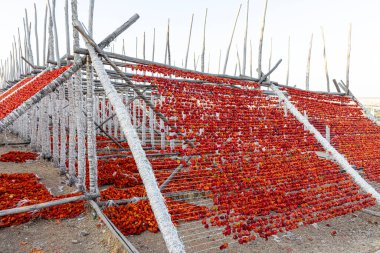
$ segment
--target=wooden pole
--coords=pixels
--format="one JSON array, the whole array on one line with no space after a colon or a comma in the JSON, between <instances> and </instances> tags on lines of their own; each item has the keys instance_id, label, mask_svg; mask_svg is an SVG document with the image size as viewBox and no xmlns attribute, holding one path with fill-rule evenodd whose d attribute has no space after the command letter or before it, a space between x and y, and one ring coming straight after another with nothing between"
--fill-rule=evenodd
<instances>
[{"instance_id":1,"label":"wooden pole","mask_svg":"<svg viewBox=\"0 0 380 253\"><path fill-rule=\"evenodd\" d=\"M54 25L52 13L52 9L50 5L50 1L48 1L49 17L49 24L48 31L49 35L48 40L48 57L47 55L48 60L54 60L54 42L53 27Z\"/></svg>"},{"instance_id":2,"label":"wooden pole","mask_svg":"<svg viewBox=\"0 0 380 253\"><path fill-rule=\"evenodd\" d=\"M185 70L187 68L188 58L189 51L191 39L192 29L194 16L194 12L192 15L190 27L188 42L186 54L185 61L185 68L184 66Z\"/></svg>"},{"instance_id":3,"label":"wooden pole","mask_svg":"<svg viewBox=\"0 0 380 253\"><path fill-rule=\"evenodd\" d=\"M153 173L152 167L143 150L136 131L131 124L131 119L128 111L114 87L112 86L102 63L94 49L87 40L86 46L88 49L93 62L93 66L100 77L103 86L110 101L115 109L116 113L121 125L121 128L126 136L130 148L137 165L138 170L144 185L154 214L157 220L160 231L161 231L169 252L185 252L184 247L172 222L171 217L165 204Z\"/></svg>"},{"instance_id":4,"label":"wooden pole","mask_svg":"<svg viewBox=\"0 0 380 253\"><path fill-rule=\"evenodd\" d=\"M208 9L206 7L206 11L204 21L203 39L202 53L201 56L201 72L204 72L205 64L205 46L206 42L205 44L206 38L206 25Z\"/></svg>"},{"instance_id":5,"label":"wooden pole","mask_svg":"<svg viewBox=\"0 0 380 253\"><path fill-rule=\"evenodd\" d=\"M89 186L90 193L99 193L98 184L97 155L96 152L96 132L94 115L96 111L94 100L95 93L94 91L93 74L93 70L91 64L91 60L89 56L87 58L86 70L87 84L86 100L87 100L86 106L87 128L87 147L89 167L89 177L90 181ZM93 24L94 4L95 0L90 0L89 8L88 27L89 36L93 37Z\"/></svg>"},{"instance_id":6,"label":"wooden pole","mask_svg":"<svg viewBox=\"0 0 380 253\"><path fill-rule=\"evenodd\" d=\"M242 5L240 4L239 8L235 21L231 37L228 48L227 49L225 62L223 70L223 74L226 74L226 71L228 62L229 54L230 50L234 35L238 19Z\"/></svg>"},{"instance_id":7,"label":"wooden pole","mask_svg":"<svg viewBox=\"0 0 380 253\"><path fill-rule=\"evenodd\" d=\"M289 35L288 42L288 55L287 70L286 81L286 85L289 85L289 80L290 64L290 37Z\"/></svg>"},{"instance_id":8,"label":"wooden pole","mask_svg":"<svg viewBox=\"0 0 380 253\"><path fill-rule=\"evenodd\" d=\"M62 66L61 65L60 61L59 48L58 35L57 28L57 24L55 14L56 0L52 0L52 12L53 24L54 32L55 52L58 67Z\"/></svg>"},{"instance_id":9,"label":"wooden pole","mask_svg":"<svg viewBox=\"0 0 380 253\"><path fill-rule=\"evenodd\" d=\"M253 75L253 53L252 46L252 42L250 39L250 76L252 79Z\"/></svg>"},{"instance_id":10,"label":"wooden pole","mask_svg":"<svg viewBox=\"0 0 380 253\"><path fill-rule=\"evenodd\" d=\"M154 27L153 37L153 41L152 56L152 61L154 61L155 55L155 38L156 34L155 29Z\"/></svg>"},{"instance_id":11,"label":"wooden pole","mask_svg":"<svg viewBox=\"0 0 380 253\"><path fill-rule=\"evenodd\" d=\"M326 48L324 32L323 27L321 27L322 38L323 42L323 51L325 70L327 85L327 92L330 92L330 83L328 70L328 66L327 57Z\"/></svg>"},{"instance_id":12,"label":"wooden pole","mask_svg":"<svg viewBox=\"0 0 380 253\"><path fill-rule=\"evenodd\" d=\"M47 26L48 9L48 8L47 4L45 7L45 11L44 26L43 43L43 62L42 60L43 65L46 65L47 61L46 50L46 42Z\"/></svg>"},{"instance_id":13,"label":"wooden pole","mask_svg":"<svg viewBox=\"0 0 380 253\"><path fill-rule=\"evenodd\" d=\"M243 53L243 60L242 71L242 75L245 75L246 71L246 67L247 49L247 38L248 30L249 12L249 0L247 0L247 8L246 21L245 34L244 38Z\"/></svg>"},{"instance_id":14,"label":"wooden pole","mask_svg":"<svg viewBox=\"0 0 380 253\"><path fill-rule=\"evenodd\" d=\"M258 70L257 68L258 75L259 80L263 74L262 69L262 55L263 41L265 26L266 16L268 0L266 0L265 5L264 12L261 29L260 36L259 46L258 59Z\"/></svg>"},{"instance_id":15,"label":"wooden pole","mask_svg":"<svg viewBox=\"0 0 380 253\"><path fill-rule=\"evenodd\" d=\"M86 180L86 169L85 146L85 123L84 121L85 117L83 113L83 104L82 97L83 99L82 86L81 71L78 71L73 77L74 88L75 92L75 111L76 119L77 137L77 141L78 145L77 148L78 154L77 158L78 166L78 184L77 186L80 191L84 192L86 189L85 178ZM77 4L77 0L72 0L71 2L72 18L73 23L78 20ZM79 48L79 35L78 31L74 29L73 32L73 50ZM74 61L80 60L80 55L74 52ZM55 0L53 0L54 4Z\"/></svg>"},{"instance_id":16,"label":"wooden pole","mask_svg":"<svg viewBox=\"0 0 380 253\"><path fill-rule=\"evenodd\" d=\"M311 34L310 43L308 57L307 63L306 76L306 90L309 90L310 88L309 80L310 78L310 74L311 58L312 51L313 37L313 33Z\"/></svg>"},{"instance_id":17,"label":"wooden pole","mask_svg":"<svg viewBox=\"0 0 380 253\"><path fill-rule=\"evenodd\" d=\"M218 67L218 74L220 74L221 59L221 50L220 48L219 53Z\"/></svg>"},{"instance_id":18,"label":"wooden pole","mask_svg":"<svg viewBox=\"0 0 380 253\"><path fill-rule=\"evenodd\" d=\"M346 83L347 89L349 89L349 85L350 83L349 78L350 66L351 50L351 37L352 29L352 25L350 22L349 26L348 41L347 62L346 71Z\"/></svg>"},{"instance_id":19,"label":"wooden pole","mask_svg":"<svg viewBox=\"0 0 380 253\"><path fill-rule=\"evenodd\" d=\"M69 61L70 49L70 41L69 24L69 14L68 10L69 6L68 4L68 0L65 0L65 5L64 9L65 13L65 23L66 41L66 51L67 61Z\"/></svg>"},{"instance_id":20,"label":"wooden pole","mask_svg":"<svg viewBox=\"0 0 380 253\"><path fill-rule=\"evenodd\" d=\"M81 196L77 196L60 199L47 202L28 206L19 207L0 211L0 217L2 217L8 215L12 215L21 213L37 211L41 209L58 205L74 202L88 199L90 198L83 195L79 195Z\"/></svg>"},{"instance_id":21,"label":"wooden pole","mask_svg":"<svg viewBox=\"0 0 380 253\"><path fill-rule=\"evenodd\" d=\"M41 65L40 64L39 59L39 42L38 38L37 21L37 10L36 5L34 2L35 18L35 31L36 47L36 52L37 66Z\"/></svg>"},{"instance_id":22,"label":"wooden pole","mask_svg":"<svg viewBox=\"0 0 380 253\"><path fill-rule=\"evenodd\" d=\"M269 60L269 64L268 73L271 69L272 57L272 37L270 40L270 51ZM270 76L268 76L268 80L270 80Z\"/></svg>"},{"instance_id":23,"label":"wooden pole","mask_svg":"<svg viewBox=\"0 0 380 253\"><path fill-rule=\"evenodd\" d=\"M243 74L242 73L241 68L241 63L239 53L238 47L236 44L237 52L237 61L238 65L237 63L239 71L239 75Z\"/></svg>"}]
</instances>

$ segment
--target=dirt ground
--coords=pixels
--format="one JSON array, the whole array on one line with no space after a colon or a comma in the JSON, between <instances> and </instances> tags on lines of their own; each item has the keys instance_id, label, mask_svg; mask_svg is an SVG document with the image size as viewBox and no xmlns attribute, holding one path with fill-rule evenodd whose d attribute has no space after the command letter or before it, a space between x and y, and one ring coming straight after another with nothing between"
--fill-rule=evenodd
<instances>
[{"instance_id":1,"label":"dirt ground","mask_svg":"<svg viewBox=\"0 0 380 253\"><path fill-rule=\"evenodd\" d=\"M342 253L380 253L380 218L361 212L356 213L324 221L314 225L304 227L272 237L267 241L260 238L253 242L244 245L240 245L229 239L229 248L224 252L265 253L280 252L289 253L304 252L317 253L321 252ZM21 253L52 252L60 253L67 252L92 252L97 253L118 252L112 239L106 227L93 217L89 209L85 214L75 219L63 220L59 222L55 221L37 220L14 227L0 229L0 253L6 253L23 252ZM66 194L76 190L67 186L64 177L60 177L57 169L53 167L51 163L42 160L38 160L24 164L0 163L0 173L30 172L38 174L42 182L54 195ZM194 223L181 225L178 229L188 252L196 252L206 248L211 250L203 252L222 252L217 248L209 249L220 246L226 240L217 233L202 234L203 239L191 241L197 233L205 232L203 228L198 230L199 222ZM140 252L167 252L164 242L160 233L154 234L146 232L138 236L129 236L128 238ZM25 145L18 146L0 146L0 154L13 150L31 150ZM7 135L7 142L16 142L21 140L13 136ZM369 209L380 212L380 207L376 206ZM4 135L0 135L0 143L5 142ZM331 231L336 231L336 235L332 236ZM204 244L197 248L194 244ZM373 185L379 190L379 185Z\"/></svg>"},{"instance_id":2,"label":"dirt ground","mask_svg":"<svg viewBox=\"0 0 380 253\"><path fill-rule=\"evenodd\" d=\"M99 221L93 218L92 212L88 209L85 213L74 219L58 220L36 220L17 226L0 229L0 253L35 253L39 252L50 253L82 252L101 253L114 252L115 244L114 240L105 226ZM41 179L41 183L45 185L51 191L53 195L58 195L70 193L75 191L75 189L66 185L64 177L60 177L57 169L53 167L52 163L42 160L37 160L25 163L10 163L0 162L0 173L36 173ZM11 150L24 151L31 151L26 144L17 146L0 146L0 155ZM20 142L20 139L8 134L0 134L0 143L11 142Z\"/></svg>"}]
</instances>

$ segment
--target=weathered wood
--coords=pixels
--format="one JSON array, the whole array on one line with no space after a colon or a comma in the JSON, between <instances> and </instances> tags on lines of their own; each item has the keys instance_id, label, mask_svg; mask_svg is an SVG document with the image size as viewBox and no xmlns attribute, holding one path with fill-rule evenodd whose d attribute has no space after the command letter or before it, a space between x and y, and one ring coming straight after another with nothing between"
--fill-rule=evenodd
<instances>
[{"instance_id":1,"label":"weathered wood","mask_svg":"<svg viewBox=\"0 0 380 253\"><path fill-rule=\"evenodd\" d=\"M46 50L46 42L47 26L48 9L48 8L47 4L45 7L45 11L44 26L43 43L43 59L42 63L45 65L47 61Z\"/></svg>"},{"instance_id":2,"label":"weathered wood","mask_svg":"<svg viewBox=\"0 0 380 253\"><path fill-rule=\"evenodd\" d=\"M271 69L272 57L272 37L270 40L270 51L269 60L268 69L268 73ZM268 80L270 80L270 76L268 76Z\"/></svg>"},{"instance_id":3,"label":"weathered wood","mask_svg":"<svg viewBox=\"0 0 380 253\"><path fill-rule=\"evenodd\" d=\"M242 75L245 75L246 71L246 67L247 49L247 38L248 30L249 12L249 0L247 0L247 7L246 22L245 33L244 37L243 54L243 62L242 71Z\"/></svg>"},{"instance_id":4,"label":"weathered wood","mask_svg":"<svg viewBox=\"0 0 380 253\"><path fill-rule=\"evenodd\" d=\"M337 90L337 92L341 92L340 88L336 80L337 79L333 79L333 82Z\"/></svg>"},{"instance_id":5,"label":"weathered wood","mask_svg":"<svg viewBox=\"0 0 380 253\"><path fill-rule=\"evenodd\" d=\"M65 24L66 42L66 53L67 61L69 61L70 51L70 42L69 25L69 17L68 10L69 6L68 4L68 0L65 0L65 5L64 9L65 13Z\"/></svg>"},{"instance_id":6,"label":"weathered wood","mask_svg":"<svg viewBox=\"0 0 380 253\"><path fill-rule=\"evenodd\" d=\"M346 85L349 90L350 79L349 81L350 66L351 52L351 37L352 29L352 25L351 22L349 26L348 43L347 57L346 74Z\"/></svg>"},{"instance_id":7,"label":"weathered wood","mask_svg":"<svg viewBox=\"0 0 380 253\"><path fill-rule=\"evenodd\" d=\"M306 74L306 90L310 90L309 79L310 79L310 75L311 59L312 50L313 38L313 33L311 34L310 43L308 57L307 63Z\"/></svg>"},{"instance_id":8,"label":"weathered wood","mask_svg":"<svg viewBox=\"0 0 380 253\"><path fill-rule=\"evenodd\" d=\"M37 211L45 208L59 205L78 201L86 200L91 198L98 197L96 196L91 196L79 195L81 196L77 196L60 199L38 204L27 206L19 207L10 209L2 210L0 212L0 217L7 216L5 215L10 215L22 213L29 212Z\"/></svg>"},{"instance_id":9,"label":"weathered wood","mask_svg":"<svg viewBox=\"0 0 380 253\"><path fill-rule=\"evenodd\" d=\"M268 0L266 0L265 4L264 13L261 26L260 35L259 45L258 58L258 67L257 69L258 75L259 80L263 74L262 69L262 54L263 42L265 26L266 16Z\"/></svg>"},{"instance_id":10,"label":"weathered wood","mask_svg":"<svg viewBox=\"0 0 380 253\"><path fill-rule=\"evenodd\" d=\"M328 70L328 66L327 57L326 48L324 32L323 27L321 27L322 38L323 42L323 50L324 62L325 70L327 85L327 92L330 92L330 83Z\"/></svg>"},{"instance_id":11,"label":"weathered wood","mask_svg":"<svg viewBox=\"0 0 380 253\"><path fill-rule=\"evenodd\" d=\"M230 50L234 35L238 19L239 15L241 10L242 4L240 4L239 8L235 21L231 37L228 48L227 48L225 61L223 70L223 74L226 74L226 71L228 62L229 54Z\"/></svg>"},{"instance_id":12,"label":"weathered wood","mask_svg":"<svg viewBox=\"0 0 380 253\"><path fill-rule=\"evenodd\" d=\"M120 123L121 128L127 138L128 144L130 148L137 165L138 170L146 190L152 209L157 221L159 229L161 231L169 252L185 252L183 244L180 239L176 229L171 221L171 217L166 206L162 195L159 189L153 173L152 167L143 150L136 131L133 127L129 113L118 93L111 84L104 67L95 50L89 42L93 42L90 38L84 36L86 40L86 46L89 51L95 70L100 78L110 102L114 108ZM76 28L82 27L78 21L75 25ZM82 35L86 32L81 31Z\"/></svg>"},{"instance_id":13,"label":"weathered wood","mask_svg":"<svg viewBox=\"0 0 380 253\"><path fill-rule=\"evenodd\" d=\"M95 123L94 115L96 111L94 100L94 92L93 74L93 70L91 64L91 60L89 56L87 57L86 72L86 76L87 78L86 83L87 87L86 92L86 107L87 131L87 157L89 164L89 177L90 181L89 186L90 193L95 193L99 192L98 185L98 172L97 165L96 142L96 134ZM95 0L90 0L89 9L88 26L89 36L93 37L93 26L94 4Z\"/></svg>"},{"instance_id":14,"label":"weathered wood","mask_svg":"<svg viewBox=\"0 0 380 253\"><path fill-rule=\"evenodd\" d=\"M39 60L39 42L38 38L37 19L37 10L36 5L34 2L35 18L35 31L36 47L36 55L37 65L40 65Z\"/></svg>"},{"instance_id":15,"label":"weathered wood","mask_svg":"<svg viewBox=\"0 0 380 253\"><path fill-rule=\"evenodd\" d=\"M184 68L186 69L187 68L188 58L189 51L191 39L192 29L194 16L194 12L192 15L189 34L188 41L188 43L186 53L185 60L185 64Z\"/></svg>"},{"instance_id":16,"label":"weathered wood","mask_svg":"<svg viewBox=\"0 0 380 253\"><path fill-rule=\"evenodd\" d=\"M289 85L289 80L290 64L290 44L291 42L290 37L289 35L288 42L288 50L287 65L287 70L286 81L286 85Z\"/></svg>"},{"instance_id":17,"label":"weathered wood","mask_svg":"<svg viewBox=\"0 0 380 253\"><path fill-rule=\"evenodd\" d=\"M77 187L82 192L86 190L85 180L86 178L86 169L85 134L85 117L83 113L83 104L82 97L83 99L82 86L82 80L81 71L77 71L73 76L72 82L74 83L74 88L75 94L74 98L75 104L76 128L77 128L77 150L78 178ZM74 24L78 19L77 4L77 0L71 0L72 20ZM73 29L73 49L79 48L79 34L77 30ZM74 61L80 60L80 55L75 53L74 54Z\"/></svg>"},{"instance_id":18,"label":"weathered wood","mask_svg":"<svg viewBox=\"0 0 380 253\"><path fill-rule=\"evenodd\" d=\"M203 38L202 50L201 57L201 71L204 72L205 72L205 53L206 37L206 25L208 9L206 7L206 11L204 21Z\"/></svg>"}]
</instances>

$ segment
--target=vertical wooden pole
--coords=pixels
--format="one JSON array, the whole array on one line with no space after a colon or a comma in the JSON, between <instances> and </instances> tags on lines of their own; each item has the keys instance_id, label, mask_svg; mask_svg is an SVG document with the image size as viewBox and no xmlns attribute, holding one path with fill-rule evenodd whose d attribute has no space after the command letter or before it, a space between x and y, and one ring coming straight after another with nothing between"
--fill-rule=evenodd
<instances>
[{"instance_id":1,"label":"vertical wooden pole","mask_svg":"<svg viewBox=\"0 0 380 253\"><path fill-rule=\"evenodd\" d=\"M348 43L347 59L346 72L346 82L347 90L348 92L350 82L349 81L350 64L351 52L351 37L352 29L352 25L350 22L349 26Z\"/></svg>"},{"instance_id":2,"label":"vertical wooden pole","mask_svg":"<svg viewBox=\"0 0 380 253\"><path fill-rule=\"evenodd\" d=\"M185 67L183 68L187 68L188 58L189 51L191 39L192 29L194 16L194 12L192 15L191 21L189 34L188 41L187 49L186 53L185 62Z\"/></svg>"},{"instance_id":3,"label":"vertical wooden pole","mask_svg":"<svg viewBox=\"0 0 380 253\"><path fill-rule=\"evenodd\" d=\"M49 35L48 40L48 56L47 56L50 61L54 60L54 40L53 29L53 25L54 21L53 20L52 9L50 5L50 1L48 1L49 17L49 24L48 31Z\"/></svg>"},{"instance_id":4,"label":"vertical wooden pole","mask_svg":"<svg viewBox=\"0 0 380 253\"><path fill-rule=\"evenodd\" d=\"M248 30L249 12L249 0L247 0L247 8L246 21L245 34L244 38L243 53L243 62L242 71L242 75L246 75L246 68L247 50L247 38Z\"/></svg>"},{"instance_id":5,"label":"vertical wooden pole","mask_svg":"<svg viewBox=\"0 0 380 253\"><path fill-rule=\"evenodd\" d=\"M39 42L38 37L37 20L37 10L36 5L34 2L35 18L35 31L36 47L36 55L37 65L39 66L40 63L39 58Z\"/></svg>"},{"instance_id":6,"label":"vertical wooden pole","mask_svg":"<svg viewBox=\"0 0 380 253\"><path fill-rule=\"evenodd\" d=\"M263 18L261 27L260 38L259 44L258 61L258 70L257 68L258 73L258 77L259 79L261 78L263 74L262 69L262 55L263 41L265 26L266 15L267 9L268 0L266 0L265 5Z\"/></svg>"},{"instance_id":7,"label":"vertical wooden pole","mask_svg":"<svg viewBox=\"0 0 380 253\"><path fill-rule=\"evenodd\" d=\"M227 49L225 62L223 70L223 74L226 74L226 71L228 62L229 54L230 50L234 35L238 19L242 5L240 4L239 8L235 21L231 37L228 48Z\"/></svg>"},{"instance_id":8,"label":"vertical wooden pole","mask_svg":"<svg viewBox=\"0 0 380 253\"><path fill-rule=\"evenodd\" d=\"M328 70L328 66L327 57L326 48L324 32L323 27L321 27L322 38L323 42L323 53L325 66L325 70L327 85L327 91L330 92L330 83Z\"/></svg>"},{"instance_id":9,"label":"vertical wooden pole","mask_svg":"<svg viewBox=\"0 0 380 253\"><path fill-rule=\"evenodd\" d=\"M242 73L241 68L241 63L239 53L238 48L236 45L237 51L237 64L238 62L239 75L243 74Z\"/></svg>"},{"instance_id":10,"label":"vertical wooden pole","mask_svg":"<svg viewBox=\"0 0 380 253\"><path fill-rule=\"evenodd\" d=\"M67 61L69 61L70 51L70 43L69 22L69 17L68 10L69 6L68 4L68 0L65 0L65 9L64 7L65 13L65 21L66 39L66 51Z\"/></svg>"},{"instance_id":11,"label":"vertical wooden pole","mask_svg":"<svg viewBox=\"0 0 380 253\"><path fill-rule=\"evenodd\" d=\"M59 44L58 39L57 24L55 14L56 0L52 0L52 12L53 24L54 32L55 52L58 67L62 66L61 65L59 51Z\"/></svg>"},{"instance_id":12,"label":"vertical wooden pole","mask_svg":"<svg viewBox=\"0 0 380 253\"><path fill-rule=\"evenodd\" d=\"M270 40L270 51L269 60L269 64L268 73L271 69L272 55L272 37ZM270 80L270 74L268 77L268 80Z\"/></svg>"},{"instance_id":13,"label":"vertical wooden pole","mask_svg":"<svg viewBox=\"0 0 380 253\"><path fill-rule=\"evenodd\" d=\"M313 38L313 33L311 34L310 43L308 57L306 73L306 90L309 90L310 89L309 78L310 80L310 75L311 59L312 50Z\"/></svg>"},{"instance_id":14,"label":"vertical wooden pole","mask_svg":"<svg viewBox=\"0 0 380 253\"><path fill-rule=\"evenodd\" d=\"M154 61L155 57L155 46L156 34L155 29L154 27L153 37L153 41L152 56L152 61Z\"/></svg>"},{"instance_id":15,"label":"vertical wooden pole","mask_svg":"<svg viewBox=\"0 0 380 253\"><path fill-rule=\"evenodd\" d=\"M287 70L286 81L286 85L289 85L289 80L290 64L290 37L289 35L288 42L288 55Z\"/></svg>"},{"instance_id":16,"label":"vertical wooden pole","mask_svg":"<svg viewBox=\"0 0 380 253\"><path fill-rule=\"evenodd\" d=\"M73 75L73 79L75 90L75 103L76 125L77 129L78 149L78 179L77 186L80 191L85 191L86 189L85 179L86 179L85 141L85 118L83 112L83 100L81 72L79 71ZM74 22L78 20L77 4L77 0L72 0L71 4L72 8L72 21ZM73 46L74 50L79 48L79 34L77 30L73 28ZM79 55L74 53L74 62L80 59Z\"/></svg>"},{"instance_id":17,"label":"vertical wooden pole","mask_svg":"<svg viewBox=\"0 0 380 253\"><path fill-rule=\"evenodd\" d=\"M221 50L220 48L219 53L218 67L218 74L220 74L221 59Z\"/></svg>"},{"instance_id":18,"label":"vertical wooden pole","mask_svg":"<svg viewBox=\"0 0 380 253\"><path fill-rule=\"evenodd\" d=\"M201 71L204 72L205 62L205 46L206 42L205 44L206 38L206 25L208 9L206 8L205 18L204 21L203 38L203 42L201 58Z\"/></svg>"},{"instance_id":19,"label":"vertical wooden pole","mask_svg":"<svg viewBox=\"0 0 380 253\"><path fill-rule=\"evenodd\" d=\"M98 186L97 156L96 151L96 129L94 124L95 120L94 115L96 112L94 100L95 95L93 79L93 70L91 64L91 59L89 55L87 58L86 70L87 88L86 98L87 102L86 104L87 118L87 147L89 167L89 177L90 181L89 186L90 193L96 193L99 191ZM88 24L88 28L89 36L92 37L93 35L93 26L94 4L95 0L90 0L89 9Z\"/></svg>"},{"instance_id":20,"label":"vertical wooden pole","mask_svg":"<svg viewBox=\"0 0 380 253\"><path fill-rule=\"evenodd\" d=\"M46 51L46 42L47 26L48 9L48 7L46 4L45 8L45 12L44 25L43 42L43 59L42 61L43 65L46 65L47 60Z\"/></svg>"}]
</instances>

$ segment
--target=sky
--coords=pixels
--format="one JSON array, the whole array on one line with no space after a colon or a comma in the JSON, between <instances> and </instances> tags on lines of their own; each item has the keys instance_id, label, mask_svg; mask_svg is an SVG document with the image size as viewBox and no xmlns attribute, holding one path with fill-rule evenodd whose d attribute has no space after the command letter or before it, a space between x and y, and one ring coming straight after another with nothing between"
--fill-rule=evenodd
<instances>
[{"instance_id":1,"label":"sky","mask_svg":"<svg viewBox=\"0 0 380 253\"><path fill-rule=\"evenodd\" d=\"M267 72L269 67L270 43L272 39L272 66L280 59L284 60L270 79L284 84L286 79L288 56L288 39L290 35L290 56L289 85L305 88L306 65L311 34L313 34L313 44L311 60L310 85L311 90L326 90L321 27L324 27L329 76L338 80L346 81L346 71L349 23L352 23L352 42L350 80L350 88L357 97L380 97L380 86L376 76L378 72L380 55L380 0L269 0L268 5L263 50L263 71ZM156 47L155 61L164 62L166 34L167 26L170 19L170 40L172 63L178 66L182 66L186 54L191 18L194 13L194 19L188 64L189 68L194 69L194 65L202 51L203 29L206 7L208 11L206 27L206 70L212 73L218 73L219 55L221 51L221 69L224 63L235 20L240 4L242 6L230 52L227 73L233 75L237 61L237 51L242 60L247 10L247 1L225 0L162 0L158 1L150 0L131 1L127 0L95 0L94 25L94 39L98 42L137 12L141 18L116 40L112 46L115 52L121 53L122 41L125 41L127 55L136 56L136 40L137 42L137 56L143 58L143 32L146 36L146 57L149 61L152 57L153 31L156 30ZM42 53L43 25L46 0L14 0L12 1L3 1L0 11L0 22L2 34L0 56L3 60L8 56L12 45L13 35L17 35L17 30L19 26L23 35L23 17L27 8L29 20L33 22L31 39L33 53L36 54L34 23L34 1L37 6L37 19L41 59ZM264 8L265 0L249 0L248 47L247 63L249 67L250 57L250 40L252 44L252 58L254 74L258 64L258 53L260 29ZM59 37L60 56L65 54L64 0L57 0L56 14ZM78 0L79 19L87 26L88 20L88 8L89 0ZM198 71L200 68L200 60L198 60ZM249 73L249 68L245 72Z\"/></svg>"}]
</instances>

